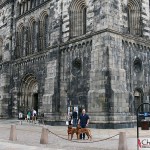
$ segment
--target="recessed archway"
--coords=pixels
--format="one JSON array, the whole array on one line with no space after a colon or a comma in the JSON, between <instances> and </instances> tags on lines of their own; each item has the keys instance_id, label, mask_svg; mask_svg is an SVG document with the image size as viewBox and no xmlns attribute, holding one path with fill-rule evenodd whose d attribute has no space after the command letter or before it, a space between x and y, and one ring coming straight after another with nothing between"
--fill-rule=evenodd
<instances>
[{"instance_id":1,"label":"recessed archway","mask_svg":"<svg viewBox=\"0 0 150 150\"><path fill-rule=\"evenodd\" d=\"M21 109L21 111L25 112L29 109L30 110L34 108L37 112L38 110L38 83L36 78L33 74L29 74L25 76L22 80L20 92L21 94L20 93L19 109Z\"/></svg>"}]
</instances>

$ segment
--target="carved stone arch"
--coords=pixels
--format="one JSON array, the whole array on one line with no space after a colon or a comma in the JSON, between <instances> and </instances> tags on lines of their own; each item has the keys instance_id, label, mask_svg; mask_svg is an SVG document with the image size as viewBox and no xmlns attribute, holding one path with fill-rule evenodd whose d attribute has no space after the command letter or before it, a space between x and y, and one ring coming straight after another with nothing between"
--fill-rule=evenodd
<instances>
[{"instance_id":1,"label":"carved stone arch","mask_svg":"<svg viewBox=\"0 0 150 150\"><path fill-rule=\"evenodd\" d=\"M88 41L86 41L86 46L89 46L90 44L90 42Z\"/></svg>"},{"instance_id":2,"label":"carved stone arch","mask_svg":"<svg viewBox=\"0 0 150 150\"><path fill-rule=\"evenodd\" d=\"M30 28L32 28L33 22L35 22L35 18L32 16L31 16L28 22Z\"/></svg>"},{"instance_id":3,"label":"carved stone arch","mask_svg":"<svg viewBox=\"0 0 150 150\"><path fill-rule=\"evenodd\" d=\"M128 41L127 40L127 45L131 50L133 47L133 43Z\"/></svg>"},{"instance_id":4,"label":"carved stone arch","mask_svg":"<svg viewBox=\"0 0 150 150\"><path fill-rule=\"evenodd\" d=\"M73 44L72 46L69 47L71 48L69 48L71 52L74 48Z\"/></svg>"},{"instance_id":5,"label":"carved stone arch","mask_svg":"<svg viewBox=\"0 0 150 150\"><path fill-rule=\"evenodd\" d=\"M128 47L129 46L129 42L127 41L125 41L125 43Z\"/></svg>"},{"instance_id":6,"label":"carved stone arch","mask_svg":"<svg viewBox=\"0 0 150 150\"><path fill-rule=\"evenodd\" d=\"M39 18L41 22L43 22L46 15L47 17L48 13L47 10L45 10L41 12Z\"/></svg>"},{"instance_id":7,"label":"carved stone arch","mask_svg":"<svg viewBox=\"0 0 150 150\"><path fill-rule=\"evenodd\" d=\"M128 41L124 41L124 46L126 47L130 46L129 45Z\"/></svg>"},{"instance_id":8,"label":"carved stone arch","mask_svg":"<svg viewBox=\"0 0 150 150\"><path fill-rule=\"evenodd\" d=\"M21 79L19 99L19 105L18 103L19 108L18 108L20 111L24 111L25 112L30 109L30 111L33 107L37 112L38 110L38 93L39 89L38 91L39 88L38 81L35 75L31 73L26 74L22 79Z\"/></svg>"},{"instance_id":9,"label":"carved stone arch","mask_svg":"<svg viewBox=\"0 0 150 150\"><path fill-rule=\"evenodd\" d=\"M85 46L86 45L84 41L82 44L82 46Z\"/></svg>"},{"instance_id":10,"label":"carved stone arch","mask_svg":"<svg viewBox=\"0 0 150 150\"><path fill-rule=\"evenodd\" d=\"M92 51L92 40L88 41L90 42L90 51Z\"/></svg>"},{"instance_id":11,"label":"carved stone arch","mask_svg":"<svg viewBox=\"0 0 150 150\"><path fill-rule=\"evenodd\" d=\"M142 52L143 52L143 47L144 49L143 45L140 44L139 50Z\"/></svg>"},{"instance_id":12,"label":"carved stone arch","mask_svg":"<svg viewBox=\"0 0 150 150\"><path fill-rule=\"evenodd\" d=\"M17 31L20 32L21 32L21 31L24 26L25 25L21 22L17 27Z\"/></svg>"}]
</instances>

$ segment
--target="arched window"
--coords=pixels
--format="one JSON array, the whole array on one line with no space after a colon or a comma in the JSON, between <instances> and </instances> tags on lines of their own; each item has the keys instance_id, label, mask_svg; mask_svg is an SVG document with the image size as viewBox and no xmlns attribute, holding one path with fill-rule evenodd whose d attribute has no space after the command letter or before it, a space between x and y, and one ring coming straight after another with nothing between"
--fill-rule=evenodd
<instances>
[{"instance_id":1,"label":"arched window","mask_svg":"<svg viewBox=\"0 0 150 150\"><path fill-rule=\"evenodd\" d=\"M36 44L36 22L34 21L32 25L32 53L34 53Z\"/></svg>"},{"instance_id":2,"label":"arched window","mask_svg":"<svg viewBox=\"0 0 150 150\"><path fill-rule=\"evenodd\" d=\"M128 24L129 32L132 34L137 35L141 35L141 17L140 4L139 0L129 0L128 7Z\"/></svg>"},{"instance_id":3,"label":"arched window","mask_svg":"<svg viewBox=\"0 0 150 150\"><path fill-rule=\"evenodd\" d=\"M3 46L3 42L1 38L0 41L0 63L2 60L2 56L3 52L2 54Z\"/></svg>"},{"instance_id":4,"label":"arched window","mask_svg":"<svg viewBox=\"0 0 150 150\"><path fill-rule=\"evenodd\" d=\"M44 27L43 25L44 29L44 48L47 48L48 46L48 15L46 15L44 19Z\"/></svg>"},{"instance_id":5,"label":"arched window","mask_svg":"<svg viewBox=\"0 0 150 150\"><path fill-rule=\"evenodd\" d=\"M85 0L73 0L70 6L69 15L70 13L70 37L76 37L82 35L86 33L86 5Z\"/></svg>"},{"instance_id":6,"label":"arched window","mask_svg":"<svg viewBox=\"0 0 150 150\"><path fill-rule=\"evenodd\" d=\"M38 41L38 51L41 51L48 47L49 40L48 31L49 22L48 19L48 15L46 11L45 11L41 13L40 19L38 23L38 37L37 35Z\"/></svg>"}]
</instances>

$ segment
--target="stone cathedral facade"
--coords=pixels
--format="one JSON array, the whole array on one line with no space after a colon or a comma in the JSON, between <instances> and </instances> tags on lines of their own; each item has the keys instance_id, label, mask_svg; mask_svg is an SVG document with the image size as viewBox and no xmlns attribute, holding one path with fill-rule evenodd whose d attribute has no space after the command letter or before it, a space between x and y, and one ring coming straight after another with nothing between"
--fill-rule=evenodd
<instances>
[{"instance_id":1,"label":"stone cathedral facade","mask_svg":"<svg viewBox=\"0 0 150 150\"><path fill-rule=\"evenodd\" d=\"M43 112L45 122L52 124L61 124L65 123L67 111L69 106L78 106L79 110L85 108L90 117L90 126L100 128L111 128L132 127L135 121L136 109L141 103L150 101L150 31L150 4L149 0L0 0L0 118L18 117L18 112L23 111L25 114L28 109L35 108L40 116ZM141 111L149 108L143 107Z\"/></svg>"}]
</instances>

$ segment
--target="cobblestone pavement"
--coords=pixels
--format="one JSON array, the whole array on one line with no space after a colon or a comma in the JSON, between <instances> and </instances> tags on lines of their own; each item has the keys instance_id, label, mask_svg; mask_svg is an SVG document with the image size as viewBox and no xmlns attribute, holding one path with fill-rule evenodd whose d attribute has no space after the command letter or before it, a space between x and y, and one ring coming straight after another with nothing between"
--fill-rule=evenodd
<instances>
[{"instance_id":1,"label":"cobblestone pavement","mask_svg":"<svg viewBox=\"0 0 150 150\"><path fill-rule=\"evenodd\" d=\"M118 145L119 137L118 135L110 139L98 142L89 143L87 143L91 141L87 140L81 140L77 141L75 135L72 142L70 141L64 140L67 139L67 126L46 126L37 124L27 123L26 121L22 121L22 125L21 126L20 121L16 120L0 120L0 150L21 150L19 149L26 150L71 150L116 150L118 149ZM114 135L119 134L119 132L126 132L127 138L128 149L131 150L137 150L136 141L136 128L128 129L94 129L92 128L91 130L93 138L93 141L101 140L107 138L108 138ZM51 131L66 139L62 139L52 134L49 134L49 144L45 145L40 144L40 140L42 128L43 126L47 128ZM11 124L16 124L17 134L17 141L13 142L8 140L9 139L10 131ZM150 131L140 131L140 136L143 137L149 137Z\"/></svg>"}]
</instances>

